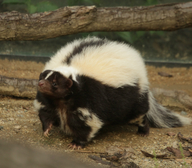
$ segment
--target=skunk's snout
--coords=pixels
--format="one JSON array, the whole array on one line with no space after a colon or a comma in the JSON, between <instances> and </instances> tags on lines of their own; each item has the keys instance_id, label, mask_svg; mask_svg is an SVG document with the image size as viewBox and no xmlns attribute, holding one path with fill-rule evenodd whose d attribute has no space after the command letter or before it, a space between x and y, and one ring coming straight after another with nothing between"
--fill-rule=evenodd
<instances>
[{"instance_id":1,"label":"skunk's snout","mask_svg":"<svg viewBox=\"0 0 192 168\"><path fill-rule=\"evenodd\" d=\"M39 85L40 87L44 85L44 81L40 80L38 83L38 87Z\"/></svg>"}]
</instances>

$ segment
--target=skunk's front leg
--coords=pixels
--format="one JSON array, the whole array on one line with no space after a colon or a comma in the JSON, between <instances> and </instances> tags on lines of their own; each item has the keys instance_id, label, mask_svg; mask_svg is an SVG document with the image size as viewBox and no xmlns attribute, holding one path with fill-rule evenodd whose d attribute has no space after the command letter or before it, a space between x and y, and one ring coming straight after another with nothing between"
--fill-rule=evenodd
<instances>
[{"instance_id":1,"label":"skunk's front leg","mask_svg":"<svg viewBox=\"0 0 192 168\"><path fill-rule=\"evenodd\" d=\"M42 127L44 136L48 137L49 135L49 133L52 128L52 126L59 126L60 124L60 120L58 116L56 111L54 110L50 110L49 108L49 110L46 108L41 108L39 111L39 117L42 124Z\"/></svg>"},{"instance_id":2,"label":"skunk's front leg","mask_svg":"<svg viewBox=\"0 0 192 168\"><path fill-rule=\"evenodd\" d=\"M49 133L52 128L52 123L50 123L47 128L43 130L45 132L43 133L45 137L49 137L50 134Z\"/></svg>"},{"instance_id":3,"label":"skunk's front leg","mask_svg":"<svg viewBox=\"0 0 192 168\"><path fill-rule=\"evenodd\" d=\"M85 147L85 146L96 134L102 127L103 126L103 122L93 113L88 110L89 109L83 108L77 108L79 109L74 112L70 113L68 113L67 118L68 126L69 126L73 136L74 137L72 142L69 144L69 148L75 149L79 149Z\"/></svg>"}]
</instances>

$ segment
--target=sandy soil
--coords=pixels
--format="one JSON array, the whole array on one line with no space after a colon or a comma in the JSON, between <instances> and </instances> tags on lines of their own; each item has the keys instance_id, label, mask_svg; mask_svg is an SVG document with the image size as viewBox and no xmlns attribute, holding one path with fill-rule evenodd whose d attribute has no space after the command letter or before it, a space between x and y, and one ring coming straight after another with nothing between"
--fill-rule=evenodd
<instances>
[{"instance_id":1,"label":"sandy soil","mask_svg":"<svg viewBox=\"0 0 192 168\"><path fill-rule=\"evenodd\" d=\"M155 167L158 163L158 167L171 167L178 168L184 166L184 161L181 159L158 159L156 162L154 159L146 157L142 154L140 150L143 150L150 153L156 152L156 154L165 154L163 153L172 154L164 148L172 146L178 147L179 142L180 142L176 135L172 136L167 135L168 132L172 132L176 134L180 132L185 136L192 137L192 126L188 126L180 128L160 129L152 128L149 137L141 137L136 134L137 127L128 125L124 126L115 126L102 130L100 134L81 151L72 151L67 148L67 145L71 142L72 138L63 134L60 130L55 128L53 129L49 138L43 137L42 132L41 124L36 112L33 107L33 100L14 98L4 96L0 96L0 138L9 141L15 141L37 148L48 149L52 151L56 151L62 153L66 152L88 164L104 166L100 163L96 163L87 156L91 154L99 156L99 155L91 152L105 152L110 147L121 147L122 149L131 147L134 151L127 161L131 161L142 167ZM192 97L192 68L188 69L184 68L156 68L152 66L147 66L151 88L156 87L173 90L182 90L187 92ZM42 63L16 61L1 60L0 69L0 75L23 78L37 79L43 67ZM172 109L179 113L184 112L185 116L192 118L192 110L189 109L174 102L173 105L171 102L163 105L167 105ZM157 72L165 72L174 76L170 78L159 76ZM192 166L192 158L185 158L185 162L190 166ZM192 146L186 142L181 144L184 146ZM85 153L81 152L85 150Z\"/></svg>"}]
</instances>

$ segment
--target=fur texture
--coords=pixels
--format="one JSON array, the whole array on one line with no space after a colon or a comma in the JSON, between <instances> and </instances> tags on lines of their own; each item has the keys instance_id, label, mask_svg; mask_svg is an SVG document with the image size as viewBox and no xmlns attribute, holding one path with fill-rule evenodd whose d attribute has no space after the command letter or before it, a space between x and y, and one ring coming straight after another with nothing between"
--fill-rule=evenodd
<instances>
[{"instance_id":1,"label":"fur texture","mask_svg":"<svg viewBox=\"0 0 192 168\"><path fill-rule=\"evenodd\" d=\"M83 146L94 137L103 126L110 124L128 123L133 123L138 125L138 133L144 135L149 134L149 124L156 127L176 127L191 123L191 120L183 117L168 110L157 103L149 89L149 84L145 67L144 62L138 51L126 44L110 41L106 39L101 39L95 37L91 38L81 39L68 44L59 51L47 62L43 71L40 76L37 96L34 105L39 112L39 116L43 126L44 135L47 135L52 125L61 127L67 134L71 134L74 138L72 142L73 147Z\"/></svg>"}]
</instances>

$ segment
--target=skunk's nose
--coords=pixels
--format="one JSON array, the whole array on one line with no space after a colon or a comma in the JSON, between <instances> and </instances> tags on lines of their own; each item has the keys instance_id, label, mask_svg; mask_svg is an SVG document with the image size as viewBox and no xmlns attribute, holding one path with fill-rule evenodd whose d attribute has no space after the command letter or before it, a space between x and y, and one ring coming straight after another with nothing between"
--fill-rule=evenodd
<instances>
[{"instance_id":1,"label":"skunk's nose","mask_svg":"<svg viewBox=\"0 0 192 168\"><path fill-rule=\"evenodd\" d=\"M44 85L44 81L40 80L38 83L38 87L39 85L40 87Z\"/></svg>"}]
</instances>

